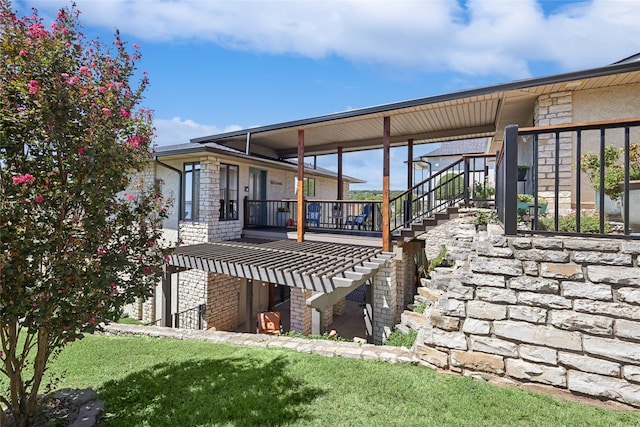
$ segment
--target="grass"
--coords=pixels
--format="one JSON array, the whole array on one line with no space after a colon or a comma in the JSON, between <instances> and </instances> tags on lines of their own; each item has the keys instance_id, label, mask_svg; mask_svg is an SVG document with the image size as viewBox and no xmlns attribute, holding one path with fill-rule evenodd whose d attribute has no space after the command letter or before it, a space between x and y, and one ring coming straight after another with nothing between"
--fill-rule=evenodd
<instances>
[{"instance_id":1,"label":"grass","mask_svg":"<svg viewBox=\"0 0 640 427\"><path fill-rule=\"evenodd\" d=\"M385 343L385 345L401 347L405 347L411 349L417 337L417 331L411 330L406 334L394 329Z\"/></svg>"},{"instance_id":2,"label":"grass","mask_svg":"<svg viewBox=\"0 0 640 427\"><path fill-rule=\"evenodd\" d=\"M640 424L640 413L607 411L516 389L495 387L483 382L451 375L442 375L423 367L339 358L331 358L280 349L261 349L193 341L186 341L141 337L117 337L89 336L68 346L51 366L52 376L62 376L55 387L93 387L105 402L106 426L351 426L580 426L627 426ZM6 388L4 377L0 385Z\"/></svg>"}]
</instances>

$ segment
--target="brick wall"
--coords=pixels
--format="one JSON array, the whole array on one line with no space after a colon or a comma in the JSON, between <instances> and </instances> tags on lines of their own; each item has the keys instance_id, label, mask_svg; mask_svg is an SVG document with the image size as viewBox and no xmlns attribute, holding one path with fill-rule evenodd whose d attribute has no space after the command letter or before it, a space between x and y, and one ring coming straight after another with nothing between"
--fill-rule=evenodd
<instances>
[{"instance_id":1,"label":"brick wall","mask_svg":"<svg viewBox=\"0 0 640 427\"><path fill-rule=\"evenodd\" d=\"M399 313L397 309L397 264L402 264L402 260L391 259L381 264L378 271L373 278L373 297L374 301L373 308L373 335L374 343L381 344L388 339L394 326L397 322L397 317Z\"/></svg>"},{"instance_id":2,"label":"brick wall","mask_svg":"<svg viewBox=\"0 0 640 427\"><path fill-rule=\"evenodd\" d=\"M312 291L296 288L291 288L290 299L290 320L291 318L290 330L304 334L311 334L311 308L306 305L306 300L312 295Z\"/></svg>"},{"instance_id":3,"label":"brick wall","mask_svg":"<svg viewBox=\"0 0 640 427\"><path fill-rule=\"evenodd\" d=\"M476 243L469 256L457 260L458 270L446 272L440 271L419 290L420 300L431 305L425 312L426 324L420 330L415 349L420 358L429 364L456 372L484 371L522 381L545 384L601 398L605 398L640 407L640 269L638 265L640 242L579 238L508 238L495 236Z\"/></svg>"},{"instance_id":4,"label":"brick wall","mask_svg":"<svg viewBox=\"0 0 640 427\"><path fill-rule=\"evenodd\" d=\"M207 285L207 309L206 316L208 328L214 327L218 330L229 331L237 328L239 321L239 308L241 291L240 287L244 282L237 278L225 275L209 273Z\"/></svg>"}]
</instances>

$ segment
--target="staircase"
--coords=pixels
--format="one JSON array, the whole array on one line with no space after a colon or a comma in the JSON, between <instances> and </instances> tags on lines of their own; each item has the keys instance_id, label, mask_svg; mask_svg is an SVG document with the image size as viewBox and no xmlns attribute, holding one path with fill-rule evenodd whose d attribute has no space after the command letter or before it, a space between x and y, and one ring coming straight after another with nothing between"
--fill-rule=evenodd
<instances>
[{"instance_id":1,"label":"staircase","mask_svg":"<svg viewBox=\"0 0 640 427\"><path fill-rule=\"evenodd\" d=\"M491 196L487 193L486 189L490 183L488 161L495 159L495 155L488 154L480 155L465 155L447 167L428 177L390 200L391 214L390 223L391 239L397 242L403 241L408 242L413 240L430 229L458 216L458 209L460 205L468 206L470 202L493 202Z\"/></svg>"}]
</instances>

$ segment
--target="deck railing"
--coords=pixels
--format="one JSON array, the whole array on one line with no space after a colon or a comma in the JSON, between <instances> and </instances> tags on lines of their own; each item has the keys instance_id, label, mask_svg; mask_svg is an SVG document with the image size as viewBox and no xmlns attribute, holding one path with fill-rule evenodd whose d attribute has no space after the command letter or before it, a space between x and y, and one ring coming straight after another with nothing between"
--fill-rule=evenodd
<instances>
[{"instance_id":1,"label":"deck railing","mask_svg":"<svg viewBox=\"0 0 640 427\"><path fill-rule=\"evenodd\" d=\"M640 223L635 217L635 211L640 210L636 197L635 182L631 179L640 174L640 147L631 141L640 142L640 118L622 120L518 129L515 125L506 127L503 148L498 156L496 205L506 233L577 235L595 237L605 237L640 238ZM600 196L596 189L608 188L612 179L614 188L619 182L620 196L612 201ZM516 181L518 162L531 166L526 181ZM523 208L522 203L518 203L518 194L530 194L533 200ZM612 146L619 155L619 159L612 161L609 150ZM518 154L519 147L526 148L529 155ZM591 152L588 165L584 158L586 152ZM615 205L622 207L615 213ZM591 175L582 169L590 169Z\"/></svg>"},{"instance_id":2,"label":"deck railing","mask_svg":"<svg viewBox=\"0 0 640 427\"><path fill-rule=\"evenodd\" d=\"M305 228L311 231L330 231L379 233L382 231L381 200L306 200L304 206ZM297 208L298 204L296 200L245 200L245 222L246 228L256 227L295 228L297 219Z\"/></svg>"},{"instance_id":3,"label":"deck railing","mask_svg":"<svg viewBox=\"0 0 640 427\"><path fill-rule=\"evenodd\" d=\"M199 330L203 329L205 317L206 309L206 304L201 304L197 306L180 312L178 312L173 314L174 320L173 327L177 328L190 329L195 329Z\"/></svg>"},{"instance_id":4,"label":"deck railing","mask_svg":"<svg viewBox=\"0 0 640 427\"><path fill-rule=\"evenodd\" d=\"M495 191L493 171L489 163L495 160L496 154L479 154L477 155L466 155L446 168L428 177L390 200L390 228L392 232L401 228L408 228L412 222L417 222L424 218L432 217L435 213L443 211L449 206L462 202L467 206L472 202L477 206L488 206L493 203Z\"/></svg>"}]
</instances>

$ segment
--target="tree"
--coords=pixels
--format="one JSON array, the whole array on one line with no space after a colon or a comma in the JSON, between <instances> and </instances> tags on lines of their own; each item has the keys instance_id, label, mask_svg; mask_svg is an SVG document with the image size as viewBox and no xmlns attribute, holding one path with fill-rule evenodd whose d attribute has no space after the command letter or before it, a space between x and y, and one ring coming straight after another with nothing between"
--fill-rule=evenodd
<instances>
[{"instance_id":1,"label":"tree","mask_svg":"<svg viewBox=\"0 0 640 427\"><path fill-rule=\"evenodd\" d=\"M133 86L130 81L136 79L136 63L140 56L137 45L130 54L117 31L112 44L88 42L79 30L78 11L74 6L60 10L54 22L47 27L34 8L32 16L20 18L13 12L9 1L0 0L0 233L0 371L9 378L9 391L0 395L0 401L11 414L0 411L0 425L28 425L36 407L38 394L48 362L68 343L95 331L101 322L117 318L125 304L149 296L160 274L166 247L161 238L161 222L166 216L166 201L162 199L157 184L145 182L143 170L152 156L150 146L153 133L150 111L137 108L147 84L146 74Z\"/></svg>"}]
</instances>

